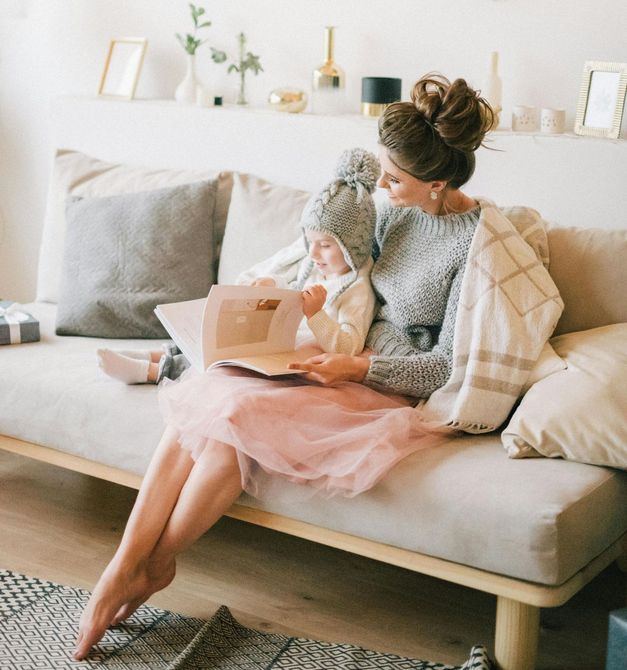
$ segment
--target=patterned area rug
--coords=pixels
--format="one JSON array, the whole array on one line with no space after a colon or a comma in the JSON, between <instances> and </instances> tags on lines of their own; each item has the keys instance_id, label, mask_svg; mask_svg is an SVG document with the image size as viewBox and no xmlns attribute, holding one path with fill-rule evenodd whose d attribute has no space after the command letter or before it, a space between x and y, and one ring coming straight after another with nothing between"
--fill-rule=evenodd
<instances>
[{"instance_id":1,"label":"patterned area rug","mask_svg":"<svg viewBox=\"0 0 627 670\"><path fill-rule=\"evenodd\" d=\"M79 616L89 596L87 591L0 570L0 668L14 670L55 670L69 668L94 668L110 670L351 670L489 670L493 667L483 647L474 647L462 668L381 653L346 644L337 644L262 632L242 627L223 605L209 621L198 619L147 606L142 607L125 623L109 631L87 661L76 662L71 659Z\"/></svg>"}]
</instances>

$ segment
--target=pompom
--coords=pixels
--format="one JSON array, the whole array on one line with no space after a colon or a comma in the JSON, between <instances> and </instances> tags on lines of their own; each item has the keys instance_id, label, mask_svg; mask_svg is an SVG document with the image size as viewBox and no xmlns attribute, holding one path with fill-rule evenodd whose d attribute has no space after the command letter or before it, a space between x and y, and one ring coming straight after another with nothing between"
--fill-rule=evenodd
<instances>
[{"instance_id":1,"label":"pompom","mask_svg":"<svg viewBox=\"0 0 627 670\"><path fill-rule=\"evenodd\" d=\"M345 182L349 187L356 188L359 183L370 193L374 190L376 182L380 174L380 165L378 159L372 153L361 148L356 148L344 151L340 158L336 171L336 179Z\"/></svg>"}]
</instances>

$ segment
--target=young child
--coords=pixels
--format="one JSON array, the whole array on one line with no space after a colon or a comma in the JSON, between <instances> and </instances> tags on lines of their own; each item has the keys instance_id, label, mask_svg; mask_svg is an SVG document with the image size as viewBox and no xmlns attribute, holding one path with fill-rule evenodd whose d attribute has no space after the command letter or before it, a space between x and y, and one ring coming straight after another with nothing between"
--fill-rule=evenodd
<instances>
[{"instance_id":1,"label":"young child","mask_svg":"<svg viewBox=\"0 0 627 670\"><path fill-rule=\"evenodd\" d=\"M325 352L354 355L362 351L375 309L375 297L369 278L373 261L371 255L376 213L371 194L380 170L377 158L362 148L343 152L336 170L335 179L307 203L301 217L302 239L240 275L235 283L298 289L302 291L304 318L297 335L297 346L316 344ZM121 350L97 349L99 365L105 373L128 384L159 383L163 378L176 379L189 367L188 361L173 344L167 344L160 350ZM294 257L302 259L295 264Z\"/></svg>"}]
</instances>

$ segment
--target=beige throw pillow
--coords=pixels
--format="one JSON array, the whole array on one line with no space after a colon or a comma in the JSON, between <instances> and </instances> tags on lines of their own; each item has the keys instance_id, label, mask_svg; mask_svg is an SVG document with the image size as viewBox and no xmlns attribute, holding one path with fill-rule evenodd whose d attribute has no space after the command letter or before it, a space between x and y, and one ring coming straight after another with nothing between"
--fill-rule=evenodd
<instances>
[{"instance_id":1,"label":"beige throw pillow","mask_svg":"<svg viewBox=\"0 0 627 670\"><path fill-rule=\"evenodd\" d=\"M76 151L61 149L56 154L49 187L39 259L37 294L37 301L57 303L59 299L59 292L66 226L65 209L67 196L101 197L141 192L218 178L216 202L213 218L215 250L213 256L217 259L222 238L232 183L231 173L220 173L216 170L174 170L139 167L107 162Z\"/></svg>"},{"instance_id":2,"label":"beige throw pillow","mask_svg":"<svg viewBox=\"0 0 627 670\"><path fill-rule=\"evenodd\" d=\"M308 192L281 185L276 185L255 176L235 173L233 177L233 185L221 253L218 274L218 284L234 284L239 274L294 242L300 233L299 222L302 211L310 196Z\"/></svg>"},{"instance_id":3,"label":"beige throw pillow","mask_svg":"<svg viewBox=\"0 0 627 670\"><path fill-rule=\"evenodd\" d=\"M521 389L521 395L526 393L534 384L552 374L558 372L567 368L567 364L555 351L550 342L546 342L541 352L539 357L531 371L528 379Z\"/></svg>"},{"instance_id":4,"label":"beige throw pillow","mask_svg":"<svg viewBox=\"0 0 627 670\"><path fill-rule=\"evenodd\" d=\"M551 343L558 355L567 362L567 369L551 375L533 385L523 398L502 435L502 442L511 458L540 455L548 457L558 457L579 462L627 469L627 322L571 333L552 338Z\"/></svg>"}]
</instances>

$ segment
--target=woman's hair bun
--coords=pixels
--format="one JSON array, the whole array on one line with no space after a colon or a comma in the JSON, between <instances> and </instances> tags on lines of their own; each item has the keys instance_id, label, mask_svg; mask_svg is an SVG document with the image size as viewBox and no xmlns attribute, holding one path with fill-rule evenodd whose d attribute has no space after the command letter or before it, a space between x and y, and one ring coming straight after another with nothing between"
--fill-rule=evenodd
<instances>
[{"instance_id":1,"label":"woman's hair bun","mask_svg":"<svg viewBox=\"0 0 627 670\"><path fill-rule=\"evenodd\" d=\"M356 188L360 184L370 193L374 190L376 182L380 173L380 165L378 160L374 154L362 148L354 148L343 152L340 158L336 169L335 178L346 183L349 187Z\"/></svg>"},{"instance_id":2,"label":"woman's hair bun","mask_svg":"<svg viewBox=\"0 0 627 670\"><path fill-rule=\"evenodd\" d=\"M456 79L451 83L445 76L435 73L431 73L421 78L414 86L411 95L412 102L425 121L449 147L466 152L474 151L479 148L486 134L494 125L495 115L488 102L469 86L464 79Z\"/></svg>"}]
</instances>

